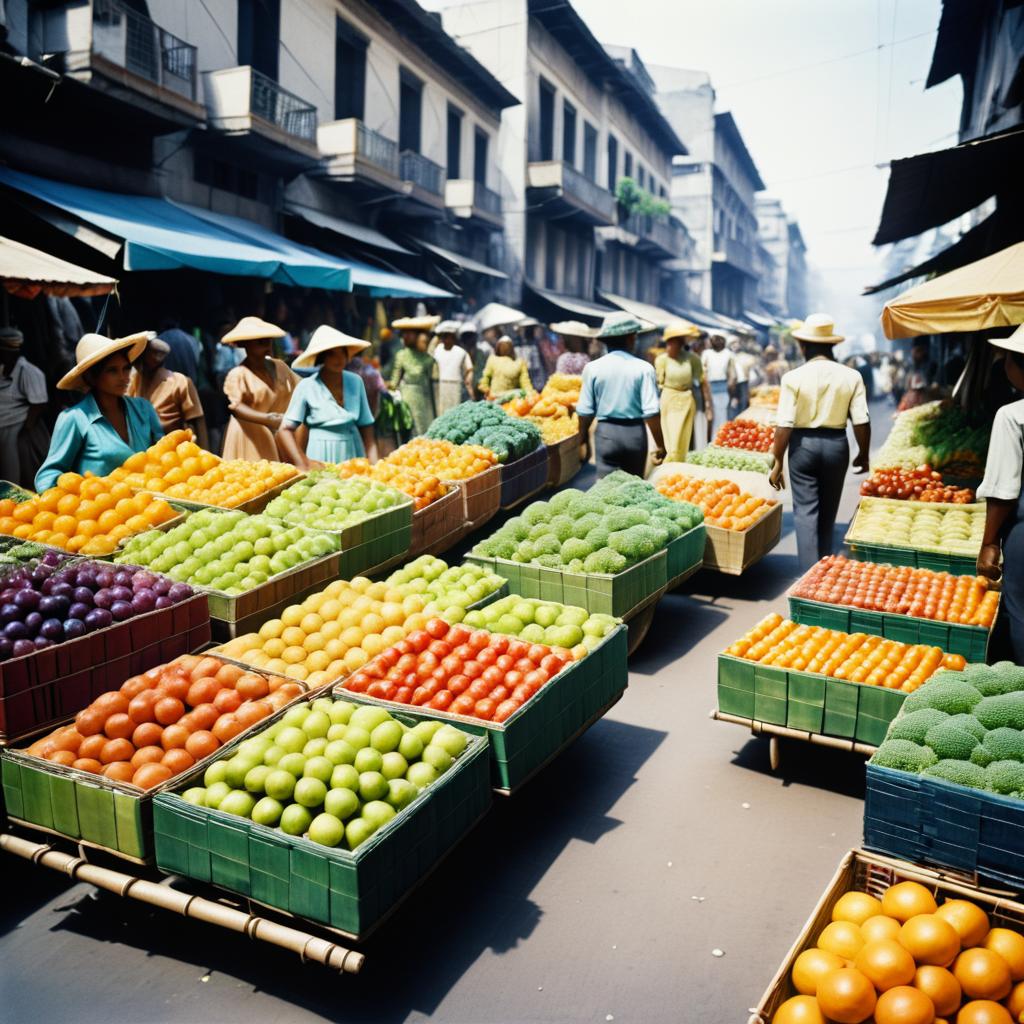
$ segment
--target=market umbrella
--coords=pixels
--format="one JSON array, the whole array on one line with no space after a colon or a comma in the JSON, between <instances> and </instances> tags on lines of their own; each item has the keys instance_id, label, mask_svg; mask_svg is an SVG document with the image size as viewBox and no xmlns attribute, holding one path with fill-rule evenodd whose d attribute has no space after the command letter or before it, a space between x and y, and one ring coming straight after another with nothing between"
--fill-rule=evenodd
<instances>
[{"instance_id":1,"label":"market umbrella","mask_svg":"<svg viewBox=\"0 0 1024 1024\"><path fill-rule=\"evenodd\" d=\"M110 293L118 285L115 279L85 269L13 240L0 236L0 281L7 292L19 298L32 299L41 294L71 297L100 295Z\"/></svg>"},{"instance_id":2,"label":"market umbrella","mask_svg":"<svg viewBox=\"0 0 1024 1024\"><path fill-rule=\"evenodd\" d=\"M527 319L526 314L521 311L497 302L492 302L487 304L478 311L474 318L480 330L483 331L493 327L508 326L519 326Z\"/></svg>"},{"instance_id":3,"label":"market umbrella","mask_svg":"<svg viewBox=\"0 0 1024 1024\"><path fill-rule=\"evenodd\" d=\"M1015 325L1024 321L1024 241L992 255L932 279L909 290L886 304L881 317L884 333L890 340L921 335L977 331Z\"/></svg>"}]
</instances>

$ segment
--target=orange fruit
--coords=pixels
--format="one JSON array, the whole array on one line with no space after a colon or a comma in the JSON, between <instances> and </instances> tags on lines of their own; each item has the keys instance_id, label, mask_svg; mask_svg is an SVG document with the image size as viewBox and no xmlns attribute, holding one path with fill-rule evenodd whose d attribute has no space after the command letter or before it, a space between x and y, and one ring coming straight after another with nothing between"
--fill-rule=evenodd
<instances>
[{"instance_id":1,"label":"orange fruit","mask_svg":"<svg viewBox=\"0 0 1024 1024\"><path fill-rule=\"evenodd\" d=\"M834 953L818 948L812 948L803 951L795 960L792 972L793 985L799 993L812 996L816 994L819 980L830 971L842 968L846 961Z\"/></svg>"},{"instance_id":2,"label":"orange fruit","mask_svg":"<svg viewBox=\"0 0 1024 1024\"><path fill-rule=\"evenodd\" d=\"M916 968L913 957L899 942L892 940L880 940L865 944L857 954L854 960L855 967L867 977L880 992L898 986L907 986L913 980Z\"/></svg>"},{"instance_id":3,"label":"orange fruit","mask_svg":"<svg viewBox=\"0 0 1024 1024\"><path fill-rule=\"evenodd\" d=\"M913 985L931 999L937 1014L946 1015L954 1013L960 1005L962 997L961 987L951 972L941 967L930 965L918 967L914 979Z\"/></svg>"},{"instance_id":4,"label":"orange fruit","mask_svg":"<svg viewBox=\"0 0 1024 1024\"><path fill-rule=\"evenodd\" d=\"M936 911L936 915L950 923L959 934L962 947L967 948L981 944L990 929L988 916L980 907L969 901L960 899L948 900Z\"/></svg>"},{"instance_id":5,"label":"orange fruit","mask_svg":"<svg viewBox=\"0 0 1024 1024\"><path fill-rule=\"evenodd\" d=\"M910 953L919 964L926 965L949 966L960 951L959 936L951 924L934 914L922 914L911 918L902 926L898 940Z\"/></svg>"},{"instance_id":6,"label":"orange fruit","mask_svg":"<svg viewBox=\"0 0 1024 1024\"><path fill-rule=\"evenodd\" d=\"M857 969L843 968L829 972L821 978L818 985L817 1000L819 1007L828 1019L839 1024L860 1024L872 1015L876 1004L876 992L870 980Z\"/></svg>"},{"instance_id":7,"label":"orange fruit","mask_svg":"<svg viewBox=\"0 0 1024 1024\"><path fill-rule=\"evenodd\" d=\"M1018 1021L1022 1014L1024 1014L1024 981L1015 985L1006 1001L1006 1004L1014 1021ZM79 755L83 756L81 746L79 749Z\"/></svg>"},{"instance_id":8,"label":"orange fruit","mask_svg":"<svg viewBox=\"0 0 1024 1024\"><path fill-rule=\"evenodd\" d=\"M1006 962L999 954L987 949L975 947L962 952L955 961L952 970L965 995L973 999L1001 999L1008 995L1012 986L1010 969Z\"/></svg>"},{"instance_id":9,"label":"orange fruit","mask_svg":"<svg viewBox=\"0 0 1024 1024\"><path fill-rule=\"evenodd\" d=\"M995 952L1005 960L1009 968L1013 982L1018 982L1024 979L1024 936L1017 932L1010 929L997 927L990 930L982 943L983 948Z\"/></svg>"},{"instance_id":10,"label":"orange fruit","mask_svg":"<svg viewBox=\"0 0 1024 1024\"><path fill-rule=\"evenodd\" d=\"M842 895L833 908L831 917L832 921L849 921L859 925L869 918L882 913L881 902L868 894L855 891L850 891Z\"/></svg>"},{"instance_id":11,"label":"orange fruit","mask_svg":"<svg viewBox=\"0 0 1024 1024\"><path fill-rule=\"evenodd\" d=\"M1006 1008L996 1002L988 1000L977 1000L965 1004L960 1010L956 1018L956 1024L1015 1024Z\"/></svg>"},{"instance_id":12,"label":"orange fruit","mask_svg":"<svg viewBox=\"0 0 1024 1024\"><path fill-rule=\"evenodd\" d=\"M893 918L879 914L869 918L861 924L861 931L866 942L876 941L884 939L897 940L900 933L901 926L900 922Z\"/></svg>"},{"instance_id":13,"label":"orange fruit","mask_svg":"<svg viewBox=\"0 0 1024 1024\"><path fill-rule=\"evenodd\" d=\"M911 881L904 881L896 884L887 889L882 898L883 913L904 922L920 914L934 914L937 908L935 900L930 891L918 883Z\"/></svg>"},{"instance_id":14,"label":"orange fruit","mask_svg":"<svg viewBox=\"0 0 1024 1024\"><path fill-rule=\"evenodd\" d=\"M880 995L877 1001L874 1013L875 1024L933 1024L935 1017L935 1009L931 1000L918 989L907 986L898 986L888 990Z\"/></svg>"},{"instance_id":15,"label":"orange fruit","mask_svg":"<svg viewBox=\"0 0 1024 1024\"><path fill-rule=\"evenodd\" d=\"M778 1008L772 1020L772 1024L828 1024L814 996L804 995L798 995L787 1000Z\"/></svg>"},{"instance_id":16,"label":"orange fruit","mask_svg":"<svg viewBox=\"0 0 1024 1024\"><path fill-rule=\"evenodd\" d=\"M818 936L817 947L847 960L853 960L865 942L858 925L845 921L832 921Z\"/></svg>"}]
</instances>

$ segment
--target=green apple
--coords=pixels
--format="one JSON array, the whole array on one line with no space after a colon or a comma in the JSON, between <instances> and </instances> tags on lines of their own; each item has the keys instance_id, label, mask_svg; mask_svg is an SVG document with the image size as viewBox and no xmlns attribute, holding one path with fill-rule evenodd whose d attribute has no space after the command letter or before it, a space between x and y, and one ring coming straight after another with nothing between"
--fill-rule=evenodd
<instances>
[{"instance_id":1,"label":"green apple","mask_svg":"<svg viewBox=\"0 0 1024 1024\"><path fill-rule=\"evenodd\" d=\"M217 781L212 784L207 786L205 796L205 806L216 810L232 790L227 781Z\"/></svg>"},{"instance_id":2,"label":"green apple","mask_svg":"<svg viewBox=\"0 0 1024 1024\"><path fill-rule=\"evenodd\" d=\"M265 792L265 785L267 777L271 774L274 769L266 764L258 764L251 769L245 776L244 781L244 788L251 793L261 793Z\"/></svg>"},{"instance_id":3,"label":"green apple","mask_svg":"<svg viewBox=\"0 0 1024 1024\"><path fill-rule=\"evenodd\" d=\"M354 766L360 773L365 772L379 772L383 763L383 759L381 753L372 747L365 747L357 752L354 762Z\"/></svg>"},{"instance_id":4,"label":"green apple","mask_svg":"<svg viewBox=\"0 0 1024 1024\"><path fill-rule=\"evenodd\" d=\"M347 788L332 788L327 793L324 802L325 811L343 821L355 814L360 809L360 802L355 792Z\"/></svg>"},{"instance_id":5,"label":"green apple","mask_svg":"<svg viewBox=\"0 0 1024 1024\"><path fill-rule=\"evenodd\" d=\"M295 803L285 808L281 816L280 825L281 830L287 834L294 835L302 835L307 831L313 819L311 812L305 806Z\"/></svg>"},{"instance_id":6,"label":"green apple","mask_svg":"<svg viewBox=\"0 0 1024 1024\"><path fill-rule=\"evenodd\" d=\"M312 820L308 828L308 838L312 841L328 847L335 847L342 841L345 835L345 826L337 817L329 813L320 813Z\"/></svg>"},{"instance_id":7,"label":"green apple","mask_svg":"<svg viewBox=\"0 0 1024 1024\"><path fill-rule=\"evenodd\" d=\"M323 751L323 755L335 765L353 764L357 756L357 752L345 739L337 739L328 743Z\"/></svg>"},{"instance_id":8,"label":"green apple","mask_svg":"<svg viewBox=\"0 0 1024 1024\"><path fill-rule=\"evenodd\" d=\"M383 754L397 750L399 746L404 733L403 726L392 718L381 723L372 730L370 742L373 748Z\"/></svg>"},{"instance_id":9,"label":"green apple","mask_svg":"<svg viewBox=\"0 0 1024 1024\"><path fill-rule=\"evenodd\" d=\"M435 720L425 720L416 724L411 730L413 734L420 738L425 745L429 743L434 734L440 729L443 723Z\"/></svg>"},{"instance_id":10,"label":"green apple","mask_svg":"<svg viewBox=\"0 0 1024 1024\"><path fill-rule=\"evenodd\" d=\"M356 709L356 705L350 702L340 700L332 703L331 707L328 711L329 716L333 724L348 725L352 715Z\"/></svg>"},{"instance_id":11,"label":"green apple","mask_svg":"<svg viewBox=\"0 0 1024 1024\"><path fill-rule=\"evenodd\" d=\"M387 779L391 780L404 777L408 767L408 762L398 751L392 751L382 755L382 765L379 772Z\"/></svg>"},{"instance_id":12,"label":"green apple","mask_svg":"<svg viewBox=\"0 0 1024 1024\"><path fill-rule=\"evenodd\" d=\"M408 781L420 789L426 788L439 778L439 774L436 769L429 764L421 761L411 765L407 773L406 777Z\"/></svg>"},{"instance_id":13,"label":"green apple","mask_svg":"<svg viewBox=\"0 0 1024 1024\"><path fill-rule=\"evenodd\" d=\"M303 747L301 753L308 758L315 757L323 755L328 745L328 740L324 737L320 737L309 740Z\"/></svg>"},{"instance_id":14,"label":"green apple","mask_svg":"<svg viewBox=\"0 0 1024 1024\"><path fill-rule=\"evenodd\" d=\"M366 771L359 774L359 795L364 801L381 800L388 792L388 781L379 771Z\"/></svg>"},{"instance_id":15,"label":"green apple","mask_svg":"<svg viewBox=\"0 0 1024 1024\"><path fill-rule=\"evenodd\" d=\"M292 726L301 727L305 720L312 711L310 705L306 704L299 704L287 710L280 721L286 726Z\"/></svg>"},{"instance_id":16,"label":"green apple","mask_svg":"<svg viewBox=\"0 0 1024 1024\"><path fill-rule=\"evenodd\" d=\"M308 808L313 808L319 806L323 803L327 790L325 783L318 778L302 777L296 784L293 796L296 803Z\"/></svg>"},{"instance_id":17,"label":"green apple","mask_svg":"<svg viewBox=\"0 0 1024 1024\"><path fill-rule=\"evenodd\" d=\"M331 778L335 765L327 758L323 756L317 756L308 759L303 772L304 777L317 779L326 784Z\"/></svg>"},{"instance_id":18,"label":"green apple","mask_svg":"<svg viewBox=\"0 0 1024 1024\"><path fill-rule=\"evenodd\" d=\"M203 780L204 786L208 787L216 783L224 781L227 771L228 762L224 760L218 760L208 766L204 774Z\"/></svg>"},{"instance_id":19,"label":"green apple","mask_svg":"<svg viewBox=\"0 0 1024 1024\"><path fill-rule=\"evenodd\" d=\"M459 757L466 748L468 741L467 735L461 730L451 725L445 724L435 734L431 742L431 746L439 746L453 758Z\"/></svg>"},{"instance_id":20,"label":"green apple","mask_svg":"<svg viewBox=\"0 0 1024 1024\"><path fill-rule=\"evenodd\" d=\"M303 729L296 726L290 726L280 732L276 738L276 745L287 753L298 753L303 749L309 738Z\"/></svg>"},{"instance_id":21,"label":"green apple","mask_svg":"<svg viewBox=\"0 0 1024 1024\"><path fill-rule=\"evenodd\" d=\"M357 817L349 821L345 830L345 838L350 850L354 850L368 839L373 834L374 828L370 823L361 817Z\"/></svg>"},{"instance_id":22,"label":"green apple","mask_svg":"<svg viewBox=\"0 0 1024 1024\"><path fill-rule=\"evenodd\" d=\"M233 789L219 804L217 809L225 813L229 813L242 817L249 817L254 809L256 801L252 794L243 790Z\"/></svg>"},{"instance_id":23,"label":"green apple","mask_svg":"<svg viewBox=\"0 0 1024 1024\"><path fill-rule=\"evenodd\" d=\"M185 801L197 806L205 806L206 791L204 787L192 787L182 793L182 797Z\"/></svg>"},{"instance_id":24,"label":"green apple","mask_svg":"<svg viewBox=\"0 0 1024 1024\"><path fill-rule=\"evenodd\" d=\"M246 756L240 753L232 757L228 762L225 780L233 789L243 789L248 772L260 764L262 759L252 755Z\"/></svg>"},{"instance_id":25,"label":"green apple","mask_svg":"<svg viewBox=\"0 0 1024 1024\"><path fill-rule=\"evenodd\" d=\"M355 725L350 724L347 729L344 739L352 748L358 751L362 749L370 746L370 733L365 729Z\"/></svg>"},{"instance_id":26,"label":"green apple","mask_svg":"<svg viewBox=\"0 0 1024 1024\"><path fill-rule=\"evenodd\" d=\"M382 799L368 801L362 808L361 817L371 825L375 831L395 817L396 809Z\"/></svg>"},{"instance_id":27,"label":"green apple","mask_svg":"<svg viewBox=\"0 0 1024 1024\"><path fill-rule=\"evenodd\" d=\"M403 778L394 778L389 781L389 792L386 798L387 802L397 810L401 810L412 802L420 792L414 784Z\"/></svg>"},{"instance_id":28,"label":"green apple","mask_svg":"<svg viewBox=\"0 0 1024 1024\"><path fill-rule=\"evenodd\" d=\"M352 764L338 764L332 772L330 782L332 788L343 788L357 791L359 784L359 773Z\"/></svg>"},{"instance_id":29,"label":"green apple","mask_svg":"<svg viewBox=\"0 0 1024 1024\"><path fill-rule=\"evenodd\" d=\"M296 784L296 776L290 772L280 769L276 769L269 774L264 782L264 789L268 797L281 801L291 800Z\"/></svg>"},{"instance_id":30,"label":"green apple","mask_svg":"<svg viewBox=\"0 0 1024 1024\"><path fill-rule=\"evenodd\" d=\"M284 809L282 804L277 800L269 796L265 796L254 805L251 815L252 820L258 824L270 827L276 826L280 820Z\"/></svg>"},{"instance_id":31,"label":"green apple","mask_svg":"<svg viewBox=\"0 0 1024 1024\"><path fill-rule=\"evenodd\" d=\"M436 744L433 741L425 747L421 756L422 762L427 764L434 768L441 775L450 768L453 762L453 758L444 747Z\"/></svg>"},{"instance_id":32,"label":"green apple","mask_svg":"<svg viewBox=\"0 0 1024 1024\"><path fill-rule=\"evenodd\" d=\"M305 733L307 737L313 738L326 737L328 731L332 723L328 714L321 710L315 710L310 712L303 722L302 729Z\"/></svg>"},{"instance_id":33,"label":"green apple","mask_svg":"<svg viewBox=\"0 0 1024 1024\"><path fill-rule=\"evenodd\" d=\"M292 752L282 757L278 764L278 768L287 771L297 778L301 777L303 774L307 758L302 754L298 752Z\"/></svg>"},{"instance_id":34,"label":"green apple","mask_svg":"<svg viewBox=\"0 0 1024 1024\"><path fill-rule=\"evenodd\" d=\"M353 712L350 719L350 725L364 729L369 733L379 725L391 719L387 709L372 705L363 705L356 708Z\"/></svg>"},{"instance_id":35,"label":"green apple","mask_svg":"<svg viewBox=\"0 0 1024 1024\"><path fill-rule=\"evenodd\" d=\"M398 752L408 761L412 761L420 757L425 744L422 738L412 731L405 731L398 746Z\"/></svg>"}]
</instances>

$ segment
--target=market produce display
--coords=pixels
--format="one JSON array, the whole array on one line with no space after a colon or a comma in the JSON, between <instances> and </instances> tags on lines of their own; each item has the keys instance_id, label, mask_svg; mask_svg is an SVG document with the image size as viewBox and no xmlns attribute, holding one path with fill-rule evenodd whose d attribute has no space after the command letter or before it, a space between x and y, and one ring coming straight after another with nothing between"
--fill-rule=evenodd
<instances>
[{"instance_id":1,"label":"market produce display","mask_svg":"<svg viewBox=\"0 0 1024 1024\"><path fill-rule=\"evenodd\" d=\"M712 480L676 474L660 478L656 489L663 495L677 501L686 501L699 507L704 512L705 523L728 530L745 531L777 505L776 501L755 497L741 491L735 482L723 480Z\"/></svg>"},{"instance_id":2,"label":"market produce display","mask_svg":"<svg viewBox=\"0 0 1024 1024\"><path fill-rule=\"evenodd\" d=\"M774 461L772 455L742 451L738 449L720 448L710 446L701 450L689 452L686 458L687 463L715 468L766 473L771 469Z\"/></svg>"},{"instance_id":3,"label":"market produce display","mask_svg":"<svg viewBox=\"0 0 1024 1024\"><path fill-rule=\"evenodd\" d=\"M939 905L930 889L909 879L890 886L878 897L854 889L842 895L832 910L832 920L818 934L815 945L801 952L793 964L790 981L799 994L782 1003L772 1018L773 1024L825 1024L830 1021L852 1024L928 1024L955 1020L959 1024L1014 1024L1024 1009L1024 936L1017 930L991 925L988 913L973 901L948 897Z\"/></svg>"},{"instance_id":4,"label":"market produce display","mask_svg":"<svg viewBox=\"0 0 1024 1024\"><path fill-rule=\"evenodd\" d=\"M414 801L421 791L436 782L467 749L468 737L454 726L428 720L409 726L395 719L383 708L321 698L292 708L270 727L241 742L230 758L214 762L205 770L202 786L189 787L181 797L198 806L208 807L333 848L343 844L353 851Z\"/></svg>"},{"instance_id":5,"label":"market produce display","mask_svg":"<svg viewBox=\"0 0 1024 1024\"><path fill-rule=\"evenodd\" d=\"M372 464L366 458L358 458L326 467L343 479L354 477L366 477L403 492L414 499L414 510L419 511L445 495L450 490L435 473L382 461Z\"/></svg>"},{"instance_id":6,"label":"market produce display","mask_svg":"<svg viewBox=\"0 0 1024 1024\"><path fill-rule=\"evenodd\" d=\"M298 470L290 464L269 461L223 460L198 446L190 429L171 432L145 451L130 456L123 465L111 473L109 479L129 486L134 489L161 494L195 503L234 508L265 493L282 483L298 475Z\"/></svg>"},{"instance_id":7,"label":"market produce display","mask_svg":"<svg viewBox=\"0 0 1024 1024\"><path fill-rule=\"evenodd\" d=\"M899 467L910 469L925 464L947 476L966 479L980 479L983 475L991 423L972 423L961 408L948 402L932 402L900 413L885 443L871 462L875 468Z\"/></svg>"},{"instance_id":8,"label":"market produce display","mask_svg":"<svg viewBox=\"0 0 1024 1024\"><path fill-rule=\"evenodd\" d=\"M459 567L442 582L448 568L440 559L424 556L404 568L401 582L372 582L364 577L332 582L328 587L285 609L280 617L265 622L258 632L236 637L218 650L226 656L268 672L306 681L314 688L339 680L360 668L388 646L404 638L409 631L421 629L431 615L443 612L451 619L465 612L466 595L490 593L504 585L504 580L475 566Z\"/></svg>"},{"instance_id":9,"label":"market produce display","mask_svg":"<svg viewBox=\"0 0 1024 1024\"><path fill-rule=\"evenodd\" d=\"M406 496L394 488L363 476L354 476L345 480L329 470L314 471L288 487L268 504L265 510L266 515L294 525L303 525L338 533L385 510L407 503Z\"/></svg>"},{"instance_id":10,"label":"market produce display","mask_svg":"<svg viewBox=\"0 0 1024 1024\"><path fill-rule=\"evenodd\" d=\"M714 440L714 446L721 448L731 448L766 453L771 450L774 439L774 427L751 420L737 419L726 422L719 430Z\"/></svg>"},{"instance_id":11,"label":"market produce display","mask_svg":"<svg viewBox=\"0 0 1024 1024\"><path fill-rule=\"evenodd\" d=\"M11 499L0 500L0 533L84 555L107 555L114 551L123 539L175 518L178 514L166 501L149 494L135 494L129 486L111 479L65 472L58 479L56 484L39 495L18 504Z\"/></svg>"},{"instance_id":12,"label":"market produce display","mask_svg":"<svg viewBox=\"0 0 1024 1024\"><path fill-rule=\"evenodd\" d=\"M749 401L750 406L755 407L777 408L780 396L781 388L776 385L762 385L751 389Z\"/></svg>"},{"instance_id":13,"label":"market produce display","mask_svg":"<svg viewBox=\"0 0 1024 1024\"><path fill-rule=\"evenodd\" d=\"M579 420L575 413L571 414L566 414L559 416L528 416L527 420L535 424L540 432L544 444L553 445L569 437L579 434Z\"/></svg>"},{"instance_id":14,"label":"market produce display","mask_svg":"<svg viewBox=\"0 0 1024 1024\"><path fill-rule=\"evenodd\" d=\"M177 583L134 565L120 568L101 562L70 560L56 552L48 552L36 565L19 567L5 574L0 583L0 661L24 656L67 640L72 640L151 611L169 607L192 596L193 590L186 583Z\"/></svg>"},{"instance_id":15,"label":"market produce display","mask_svg":"<svg viewBox=\"0 0 1024 1024\"><path fill-rule=\"evenodd\" d=\"M860 487L861 495L895 499L937 503L969 504L975 502L975 492L969 488L943 485L941 474L926 465L907 470L902 467L876 469Z\"/></svg>"},{"instance_id":16,"label":"market produce display","mask_svg":"<svg viewBox=\"0 0 1024 1024\"><path fill-rule=\"evenodd\" d=\"M270 579L299 565L340 549L337 537L296 525L282 529L282 523L269 515L249 516L242 512L201 510L187 516L184 522L168 531L151 531L134 538L127 543L114 562L139 564L178 580L234 596L256 588Z\"/></svg>"},{"instance_id":17,"label":"market produce display","mask_svg":"<svg viewBox=\"0 0 1024 1024\"><path fill-rule=\"evenodd\" d=\"M430 439L446 440L458 445L466 444L483 446L493 451L499 462L505 463L521 458L541 445L540 432L534 424L514 416L510 416L498 405L485 401L463 403L434 419L425 436Z\"/></svg>"},{"instance_id":18,"label":"market produce display","mask_svg":"<svg viewBox=\"0 0 1024 1024\"><path fill-rule=\"evenodd\" d=\"M965 667L965 659L959 655L946 655L939 648L923 645L911 645L859 633L850 634L825 628L799 625L774 613L769 615L743 637L725 650L726 654L764 665L826 675L834 678L913 693L941 668L958 670Z\"/></svg>"},{"instance_id":19,"label":"market produce display","mask_svg":"<svg viewBox=\"0 0 1024 1024\"><path fill-rule=\"evenodd\" d=\"M303 692L300 684L251 672L213 657L187 655L126 680L119 689L102 694L76 716L74 724L60 728L29 746L26 753L62 765L147 789L160 785L213 753L244 730L267 717Z\"/></svg>"},{"instance_id":20,"label":"market produce display","mask_svg":"<svg viewBox=\"0 0 1024 1024\"><path fill-rule=\"evenodd\" d=\"M971 664L961 670L941 672L905 702L870 764L933 777L968 787L1024 799L1024 669L1007 661L993 665Z\"/></svg>"},{"instance_id":21,"label":"market produce display","mask_svg":"<svg viewBox=\"0 0 1024 1024\"><path fill-rule=\"evenodd\" d=\"M15 538L0 536L0 577L7 571L27 565L33 566L49 551L46 546L32 542L23 542Z\"/></svg>"},{"instance_id":22,"label":"market produce display","mask_svg":"<svg viewBox=\"0 0 1024 1024\"><path fill-rule=\"evenodd\" d=\"M578 658L596 646L622 621L613 616L599 613L592 614L581 608L513 594L499 599L484 607L468 612L462 621L467 626L497 634L504 634L529 643L539 643L572 650Z\"/></svg>"},{"instance_id":23,"label":"market produce display","mask_svg":"<svg viewBox=\"0 0 1024 1024\"><path fill-rule=\"evenodd\" d=\"M524 393L511 397L502 396L501 406L512 416L538 418L565 418L578 402L582 378L574 375L554 374L548 380L541 392Z\"/></svg>"},{"instance_id":24,"label":"market produce display","mask_svg":"<svg viewBox=\"0 0 1024 1024\"><path fill-rule=\"evenodd\" d=\"M451 441L423 438L414 439L401 446L383 460L386 464L432 472L444 480L463 480L477 475L498 464L498 459L490 448L475 444L455 444Z\"/></svg>"},{"instance_id":25,"label":"market produce display","mask_svg":"<svg viewBox=\"0 0 1024 1024\"><path fill-rule=\"evenodd\" d=\"M986 577L960 576L903 566L899 567L850 560L839 554L823 558L801 578L791 591L791 596L835 605L841 605L874 611L990 628L995 619L999 598Z\"/></svg>"},{"instance_id":26,"label":"market produce display","mask_svg":"<svg viewBox=\"0 0 1024 1024\"><path fill-rule=\"evenodd\" d=\"M402 704L408 704L499 723L505 721L573 660L572 651L529 643L435 618L428 620L423 629L411 631L408 637L382 652L378 658L346 679L343 689Z\"/></svg>"},{"instance_id":27,"label":"market produce display","mask_svg":"<svg viewBox=\"0 0 1024 1024\"><path fill-rule=\"evenodd\" d=\"M556 493L549 502L539 501L527 506L521 515L510 519L497 531L474 547L473 553L480 557L495 557L574 572L616 574L656 553L669 542L703 522L703 516L698 507L663 497L655 488L635 477L622 473L608 476L588 492L569 489Z\"/></svg>"},{"instance_id":28,"label":"market produce display","mask_svg":"<svg viewBox=\"0 0 1024 1024\"><path fill-rule=\"evenodd\" d=\"M932 507L923 503L904 503L866 497L861 502L847 538L848 542L913 548L971 557L978 556L984 531L985 510L977 507L963 508Z\"/></svg>"}]
</instances>

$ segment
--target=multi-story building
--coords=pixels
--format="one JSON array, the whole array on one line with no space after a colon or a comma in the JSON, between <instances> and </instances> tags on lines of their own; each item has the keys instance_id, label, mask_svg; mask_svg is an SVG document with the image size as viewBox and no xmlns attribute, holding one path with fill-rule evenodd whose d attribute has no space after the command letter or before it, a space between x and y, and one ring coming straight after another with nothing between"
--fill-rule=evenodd
<instances>
[{"instance_id":1,"label":"multi-story building","mask_svg":"<svg viewBox=\"0 0 1024 1024\"><path fill-rule=\"evenodd\" d=\"M759 240L769 257L764 266L764 270L758 282L758 299L764 307L779 318L803 318L807 313L807 281L806 248L798 224L787 217L780 200L760 194L756 201Z\"/></svg>"},{"instance_id":2,"label":"multi-story building","mask_svg":"<svg viewBox=\"0 0 1024 1024\"><path fill-rule=\"evenodd\" d=\"M617 200L621 180L629 177L648 202L668 199L672 157L687 150L656 105L652 81L634 50L602 47L569 3L550 4L544 0L479 0L444 9L444 27L479 58L523 104L504 112L499 144L505 224L506 268L517 286L521 286L524 307L542 316L598 316L607 308L595 303L595 291L655 304L661 299L663 263L684 256L689 243L684 227L668 213L651 215L629 209Z\"/></svg>"}]
</instances>

